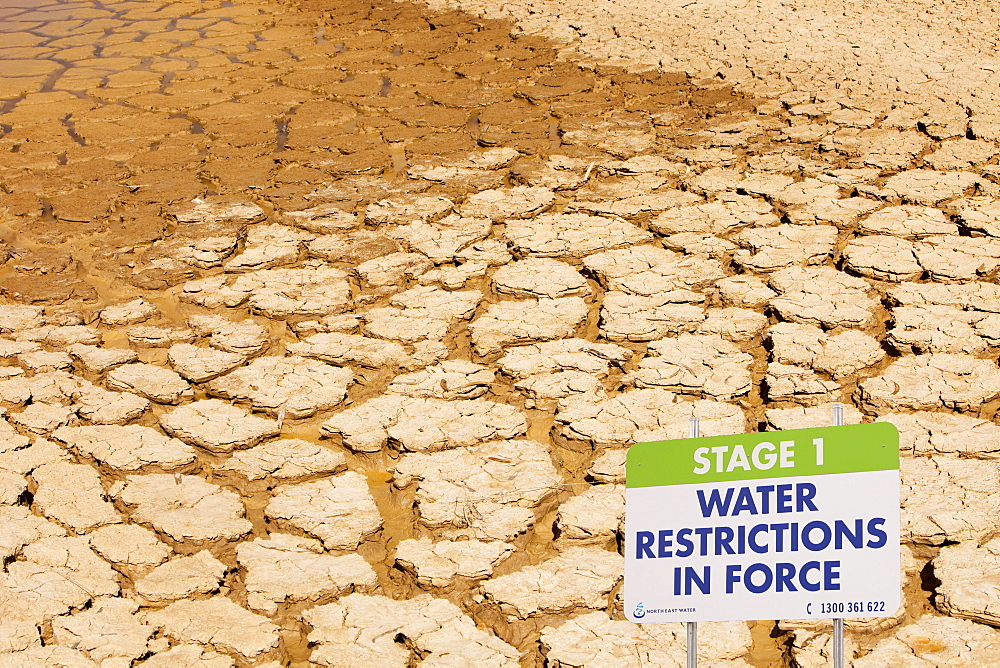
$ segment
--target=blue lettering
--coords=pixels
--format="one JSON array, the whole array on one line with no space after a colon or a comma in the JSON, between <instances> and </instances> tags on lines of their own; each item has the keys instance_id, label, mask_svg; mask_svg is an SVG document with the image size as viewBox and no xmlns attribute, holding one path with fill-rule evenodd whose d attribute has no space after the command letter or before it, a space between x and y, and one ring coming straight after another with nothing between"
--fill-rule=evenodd
<instances>
[{"instance_id":1,"label":"blue lettering","mask_svg":"<svg viewBox=\"0 0 1000 668\"><path fill-rule=\"evenodd\" d=\"M750 487L741 487L733 510L732 515L736 516L745 511L752 515L758 514L758 512L752 494Z\"/></svg>"},{"instance_id":2,"label":"blue lettering","mask_svg":"<svg viewBox=\"0 0 1000 668\"><path fill-rule=\"evenodd\" d=\"M777 592L788 591L797 591L792 581L796 571L795 565L789 563L780 562L776 564L776 577L775 579Z\"/></svg>"},{"instance_id":3,"label":"blue lettering","mask_svg":"<svg viewBox=\"0 0 1000 668\"><path fill-rule=\"evenodd\" d=\"M835 530L834 543L835 549L842 549L845 537L854 548L858 549L862 548L863 542L863 534L864 532L862 519L856 519L854 523L854 532L852 533L847 523L842 520L836 520L834 526Z\"/></svg>"},{"instance_id":4,"label":"blue lettering","mask_svg":"<svg viewBox=\"0 0 1000 668\"><path fill-rule=\"evenodd\" d=\"M651 548L655 538L653 533L648 531L640 531L636 533L636 559L649 558L656 558Z\"/></svg>"},{"instance_id":5,"label":"blue lettering","mask_svg":"<svg viewBox=\"0 0 1000 668\"><path fill-rule=\"evenodd\" d=\"M808 507L810 511L819 511L813 501L816 494L816 486L812 483L805 482L796 484L796 504L797 512L802 512L804 507Z\"/></svg>"},{"instance_id":6,"label":"blue lettering","mask_svg":"<svg viewBox=\"0 0 1000 668\"><path fill-rule=\"evenodd\" d=\"M782 484L777 486L777 513L788 513L792 512L792 504L791 506L792 496L791 491L794 486L791 484Z\"/></svg>"},{"instance_id":7,"label":"blue lettering","mask_svg":"<svg viewBox=\"0 0 1000 668\"><path fill-rule=\"evenodd\" d=\"M767 553L768 549L767 545L759 545L756 540L757 534L768 529L768 524L757 524L748 533L748 543L752 551L758 554L762 554Z\"/></svg>"},{"instance_id":8,"label":"blue lettering","mask_svg":"<svg viewBox=\"0 0 1000 668\"><path fill-rule=\"evenodd\" d=\"M717 556L723 554L723 550L727 554L732 555L736 554L731 545L735 535L734 530L730 527L721 526L716 528L715 533L715 549L714 554Z\"/></svg>"},{"instance_id":9,"label":"blue lettering","mask_svg":"<svg viewBox=\"0 0 1000 668\"><path fill-rule=\"evenodd\" d=\"M718 489L712 489L709 493L707 503L706 500L704 490L696 490L703 517L707 517L711 516L714 510L720 516L727 516L732 499L734 488L727 488L724 501L722 498Z\"/></svg>"},{"instance_id":10,"label":"blue lettering","mask_svg":"<svg viewBox=\"0 0 1000 668\"><path fill-rule=\"evenodd\" d=\"M694 568L690 567L685 567L684 582L685 583L684 590L685 595L691 595L693 590L692 585L697 586L701 593L706 594L710 594L710 566L703 566L703 576L699 578Z\"/></svg>"},{"instance_id":11,"label":"blue lettering","mask_svg":"<svg viewBox=\"0 0 1000 668\"><path fill-rule=\"evenodd\" d=\"M712 532L712 527L701 527L694 530L699 537L700 541L699 542L700 547L699 552L699 556L706 556L708 553L708 537Z\"/></svg>"},{"instance_id":12,"label":"blue lettering","mask_svg":"<svg viewBox=\"0 0 1000 668\"><path fill-rule=\"evenodd\" d=\"M824 590L840 590L840 585L838 581L840 576L839 570L840 564L840 561L828 561L824 562Z\"/></svg>"},{"instance_id":13,"label":"blue lettering","mask_svg":"<svg viewBox=\"0 0 1000 668\"><path fill-rule=\"evenodd\" d=\"M885 546L887 541L887 533L878 527L885 524L885 518L874 518L869 520L867 528L869 533L874 539L867 542L867 547L875 549Z\"/></svg>"},{"instance_id":14,"label":"blue lettering","mask_svg":"<svg viewBox=\"0 0 1000 668\"><path fill-rule=\"evenodd\" d=\"M770 529L775 533L775 544L774 548L775 552L780 552L784 551L784 533L789 527L788 523L776 523L770 525Z\"/></svg>"},{"instance_id":15,"label":"blue lettering","mask_svg":"<svg viewBox=\"0 0 1000 668\"><path fill-rule=\"evenodd\" d=\"M813 583L808 580L807 575L811 570L820 570L820 563L817 561L809 561L803 565L799 572L799 584L804 590L814 592L820 590L820 581Z\"/></svg>"},{"instance_id":16,"label":"blue lettering","mask_svg":"<svg viewBox=\"0 0 1000 668\"><path fill-rule=\"evenodd\" d=\"M679 549L674 552L676 557L686 557L691 555L694 550L694 545L689 537L693 531L687 527L678 531L676 535L676 543L683 549Z\"/></svg>"},{"instance_id":17,"label":"blue lettering","mask_svg":"<svg viewBox=\"0 0 1000 668\"><path fill-rule=\"evenodd\" d=\"M671 537L673 533L673 530L662 530L658 532L658 557L663 558L671 557L672 553L669 549L672 545Z\"/></svg>"},{"instance_id":18,"label":"blue lettering","mask_svg":"<svg viewBox=\"0 0 1000 668\"><path fill-rule=\"evenodd\" d=\"M803 528L801 536L802 543L805 548L811 551L820 551L825 549L831 541L831 529L827 523L820 521L815 521L807 523ZM822 538L818 541L813 541L811 537L811 532L815 529L819 529L822 534Z\"/></svg>"},{"instance_id":19,"label":"blue lettering","mask_svg":"<svg viewBox=\"0 0 1000 668\"><path fill-rule=\"evenodd\" d=\"M741 580L740 572L742 567L738 564L730 564L726 566L726 593L729 594L733 593L734 588L734 584Z\"/></svg>"},{"instance_id":20,"label":"blue lettering","mask_svg":"<svg viewBox=\"0 0 1000 668\"><path fill-rule=\"evenodd\" d=\"M770 497L775 488L774 485L761 485L756 487L756 491L761 494L761 504L762 506L760 512L767 515L770 511Z\"/></svg>"},{"instance_id":21,"label":"blue lettering","mask_svg":"<svg viewBox=\"0 0 1000 668\"><path fill-rule=\"evenodd\" d=\"M744 578L744 585L751 593L762 593L770 589L773 580L773 576L769 567L762 563L754 563L746 571ZM753 575L758 572L765 574L763 584L757 585L753 583Z\"/></svg>"}]
</instances>

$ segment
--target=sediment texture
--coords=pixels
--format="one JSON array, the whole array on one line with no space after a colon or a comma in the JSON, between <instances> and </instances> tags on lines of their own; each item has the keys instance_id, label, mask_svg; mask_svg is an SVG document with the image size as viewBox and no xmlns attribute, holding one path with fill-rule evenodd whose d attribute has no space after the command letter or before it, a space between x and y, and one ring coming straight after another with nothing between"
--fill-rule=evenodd
<instances>
[{"instance_id":1,"label":"sediment texture","mask_svg":"<svg viewBox=\"0 0 1000 668\"><path fill-rule=\"evenodd\" d=\"M518 22L383 0L372 2L37 2L0 7L0 639L0 665L461 665L516 666L669 665L683 660L682 627L653 633L624 621L621 608L624 453L635 442L685 437L693 415L707 435L828 425L833 401L845 403L847 421L892 421L902 433L904 606L891 618L848 622L854 665L987 665L999 662L995 591L998 565L1000 346L1000 121L986 114L997 72L964 55L987 21L945 31L949 72L926 69L927 58L845 45L889 14L910 28L894 4L849 8L868 17L859 29L832 19L831 38L794 39L779 67L758 40L797 8L644 7L627 22L576 21L586 7L569 2L528 17L526 3L505 6ZM822 665L829 657L829 628L813 621L703 624L699 652L705 665Z\"/></svg>"}]
</instances>

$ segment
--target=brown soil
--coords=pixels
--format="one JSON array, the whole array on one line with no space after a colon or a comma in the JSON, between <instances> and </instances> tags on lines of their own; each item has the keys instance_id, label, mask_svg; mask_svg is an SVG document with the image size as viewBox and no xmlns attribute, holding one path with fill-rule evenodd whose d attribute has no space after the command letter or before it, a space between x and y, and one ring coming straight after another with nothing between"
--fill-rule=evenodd
<instances>
[{"instance_id":1,"label":"brown soil","mask_svg":"<svg viewBox=\"0 0 1000 668\"><path fill-rule=\"evenodd\" d=\"M140 295L161 309L157 327L182 327L190 316L214 312L231 317L233 308L204 309L177 299L186 282L223 273L176 261L170 242L236 234L243 249L246 223L179 224L171 212L196 198L257 203L273 222L289 212L327 203L360 217L372 202L411 193L448 197L457 203L479 189L522 184L527 173L555 154L597 162L632 157L633 149L566 142L568 134L604 126L607 133L648 127L655 143L637 152L678 157L680 149L719 148L717 129L765 119L752 100L720 80L694 81L677 74L560 61L555 43L513 31L513 24L457 12L435 14L419 4L371 1L113 3L23 1L0 8L0 292L8 303L42 305L50 319L62 315L67 324L94 322L99 309ZM284 421L282 437L314 441L347 453L349 468L365 474L386 525L357 550L377 569L380 594L407 599L421 592L413 578L394 567L393 552L400 540L431 533L416 522L411 489L395 490L389 473L398 453L356 454L318 436L329 411L309 419ZM538 632L579 612L512 624L474 598L479 583L466 581L438 594L462 606L479 624L524 652L523 666L545 665ZM528 438L548 444L570 490L581 483L594 454L555 440L552 408L530 409ZM515 167L486 175L456 176L440 182L410 178L416 168L460 163L473 153L500 146L521 152ZM536 529L516 539L517 552L496 574L539 562L554 553L553 523L558 504L573 495L569 490L539 506ZM803 162L819 157L815 142L791 142L771 129L734 143L737 164L781 153ZM212 474L219 457L202 452L193 470L242 494L257 537L269 530L262 511L275 481L251 486ZM299 605L282 606L272 619L284 629L279 658L285 665L308 666L311 649ZM770 622L749 622L754 639L748 660L756 666L789 666L788 636ZM740 401L752 427L763 421L766 354L758 338L743 346L755 355L754 390ZM348 401L355 403L381 394L398 369L359 370ZM238 312L268 326L270 354L281 354L302 318L270 319ZM492 363L473 354L464 325L448 333L450 357ZM928 611L928 593L910 582L908 618ZM503 403L524 404L510 383L499 379L488 396ZM589 300L590 316L578 335L595 340L601 297ZM577 193L557 192L556 211L592 195L590 183ZM137 348L141 360L166 366L164 348ZM122 330L103 329L106 348L130 346ZM234 546L223 541L209 549L235 569ZM500 300L483 277L467 284L487 293L482 307ZM245 602L241 573L227 581L232 599ZM845 158L824 156L829 170L848 165ZM710 166L711 159L691 158L691 172ZM101 469L107 487L123 476ZM639 213L630 221L645 226L653 214ZM625 179L605 175L601 183L612 186ZM388 303L388 296L368 301L372 308ZM195 547L174 543L178 552L191 553ZM339 261L331 264L350 269L357 262ZM842 230L840 248L854 232ZM617 615L612 595L606 610ZM885 337L881 323L871 333Z\"/></svg>"}]
</instances>

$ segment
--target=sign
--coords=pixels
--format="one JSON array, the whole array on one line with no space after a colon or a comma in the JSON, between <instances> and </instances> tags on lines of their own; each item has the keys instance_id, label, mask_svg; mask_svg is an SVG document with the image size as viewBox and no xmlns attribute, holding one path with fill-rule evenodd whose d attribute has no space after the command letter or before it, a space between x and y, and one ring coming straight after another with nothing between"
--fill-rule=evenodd
<instances>
[{"instance_id":1,"label":"sign","mask_svg":"<svg viewBox=\"0 0 1000 668\"><path fill-rule=\"evenodd\" d=\"M885 617L894 615L900 603L898 431L887 422L634 444L627 453L626 471L625 614L633 622L685 622L766 619Z\"/></svg>"}]
</instances>

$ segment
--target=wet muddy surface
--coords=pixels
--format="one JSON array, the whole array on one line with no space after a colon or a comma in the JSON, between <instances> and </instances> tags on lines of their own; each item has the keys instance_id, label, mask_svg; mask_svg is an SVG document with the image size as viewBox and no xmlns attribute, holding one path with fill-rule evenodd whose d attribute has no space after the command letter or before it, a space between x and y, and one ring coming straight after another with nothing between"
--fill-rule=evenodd
<instances>
[{"instance_id":1,"label":"wet muddy surface","mask_svg":"<svg viewBox=\"0 0 1000 668\"><path fill-rule=\"evenodd\" d=\"M899 425L904 449L904 605L894 619L849 621L850 649L875 666L919 657L946 665L988 664L1000 651L987 601L955 586L963 558L995 563L997 453L1000 233L997 145L965 118L875 115L793 92L769 101L734 92L730 81L560 59L560 45L515 29L512 23L405 3L13 2L0 7L0 432L0 554L0 659L51 665L517 665L667 665L684 660L682 627L641 628L624 621L620 602L624 451L633 442L686 436L690 416L700 417L704 435L827 425L832 401L848 403L848 421L884 419ZM701 658L712 665L826 665L829 628L794 621L703 624Z\"/></svg>"}]
</instances>

